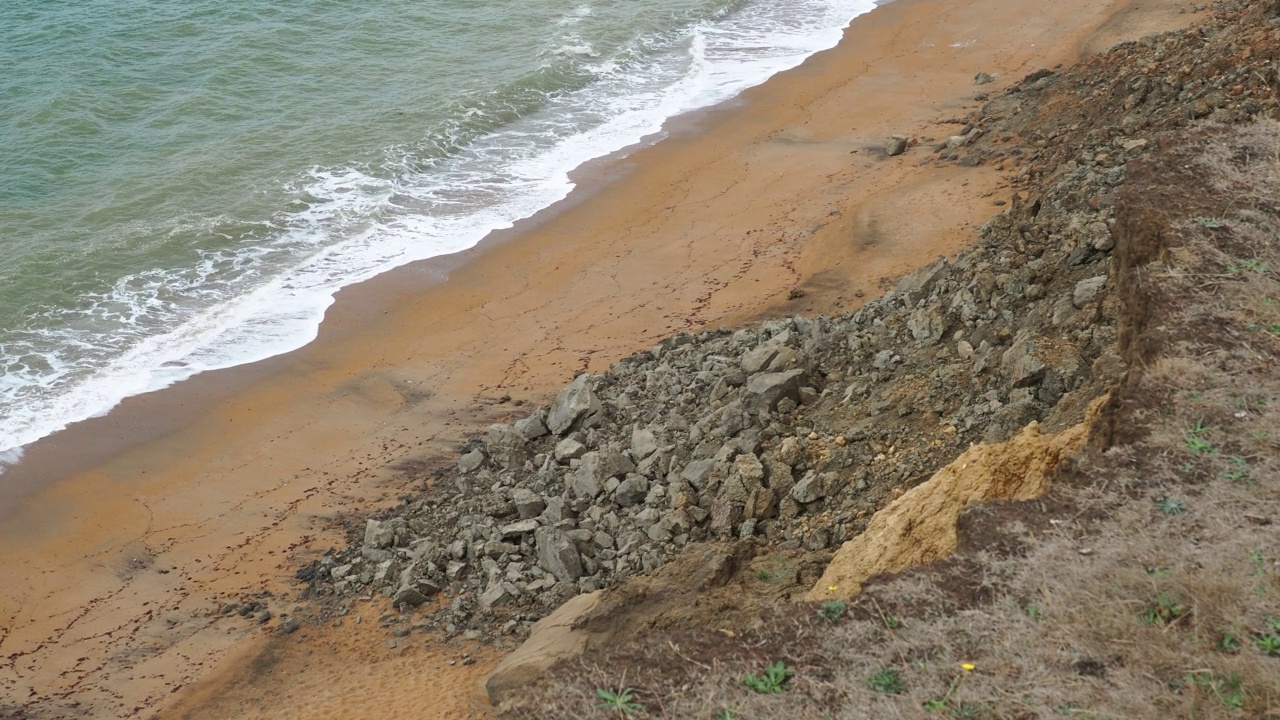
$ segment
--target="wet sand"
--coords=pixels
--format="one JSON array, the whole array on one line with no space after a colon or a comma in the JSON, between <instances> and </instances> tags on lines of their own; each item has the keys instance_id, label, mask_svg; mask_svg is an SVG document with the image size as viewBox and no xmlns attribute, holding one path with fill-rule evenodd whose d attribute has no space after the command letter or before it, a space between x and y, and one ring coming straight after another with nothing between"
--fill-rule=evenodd
<instances>
[{"instance_id":1,"label":"wet sand","mask_svg":"<svg viewBox=\"0 0 1280 720\"><path fill-rule=\"evenodd\" d=\"M1037 69L1074 61L1082 50L1191 21L1167 0L1048 2L1023 0L898 0L854 21L841 45L721 107L673 122L668 138L621 158L597 163L579 173L580 191L560 205L468 252L400 269L340 294L316 343L255 366L208 374L160 392L132 399L105 417L83 423L30 448L0 505L0 715L27 712L26 717L241 717L468 717L478 712L470 688L496 655L480 654L471 666L456 662L468 649L413 635L389 649L386 631L308 626L294 635L268 634L295 606L294 568L340 541L342 514L377 507L420 485L421 468L487 422L528 413L513 401L543 402L578 370L597 371L673 332L728 325L763 315L830 312L855 306L895 276L963 247L1010 193L1005 174L990 167L935 167L926 142L890 159L878 149L890 133L941 140L959 128L948 121L976 107L975 92L994 92ZM218 612L224 603L261 594L276 616L264 626ZM994 85L972 86L978 70L1001 75ZM374 619L382 609L372 603L360 612Z\"/></svg>"}]
</instances>

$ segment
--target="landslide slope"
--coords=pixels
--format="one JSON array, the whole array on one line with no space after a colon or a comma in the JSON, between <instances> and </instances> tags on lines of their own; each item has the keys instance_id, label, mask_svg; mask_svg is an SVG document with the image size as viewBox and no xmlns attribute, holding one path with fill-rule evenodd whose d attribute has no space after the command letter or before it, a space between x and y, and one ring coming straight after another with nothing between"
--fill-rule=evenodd
<instances>
[{"instance_id":1,"label":"landslide slope","mask_svg":"<svg viewBox=\"0 0 1280 720\"><path fill-rule=\"evenodd\" d=\"M1280 435L1280 127L1276 122L1280 3L1235 3L1198 28L1122 45L1061 73L1038 72L992 100L957 140L936 148L937 162L998 163L1016 173L1022 188L1009 210L988 224L974 250L906 278L898 290L847 318L807 321L845 333L844 350L808 354L817 397L773 418L753 452L767 469L790 458L794 473L830 473L822 500L754 537L683 555L648 575L625 582L577 620L587 653L524 687L504 688L502 718L602 717L600 705L629 687L630 715L685 718L968 717L1014 718L1280 717ZM825 530L869 564L851 574L814 578L829 554L811 538ZM938 519L928 508L954 508L953 540L922 551L919 530ZM1035 472L990 468L985 487L968 464L1024 458ZM969 504L996 496L995 484L1015 486L1017 501ZM934 561L896 575L864 576L917 561ZM912 503L912 496L962 498L963 502Z\"/></svg>"}]
</instances>

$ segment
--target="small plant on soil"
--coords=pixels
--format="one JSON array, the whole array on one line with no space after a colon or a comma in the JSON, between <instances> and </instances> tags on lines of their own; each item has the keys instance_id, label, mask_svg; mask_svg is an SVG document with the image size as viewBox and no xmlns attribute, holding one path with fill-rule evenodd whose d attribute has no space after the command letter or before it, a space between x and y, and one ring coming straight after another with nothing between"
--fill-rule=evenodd
<instances>
[{"instance_id":1,"label":"small plant on soil","mask_svg":"<svg viewBox=\"0 0 1280 720\"><path fill-rule=\"evenodd\" d=\"M1226 677L1205 671L1201 671L1187 676L1187 683L1205 691L1225 707L1232 709L1243 708L1244 700L1243 684L1239 674L1233 673Z\"/></svg>"},{"instance_id":2,"label":"small plant on soil","mask_svg":"<svg viewBox=\"0 0 1280 720\"><path fill-rule=\"evenodd\" d=\"M1146 624L1170 624L1187 615L1187 610L1176 596L1165 592L1161 592L1149 602L1146 608L1140 616L1140 620Z\"/></svg>"},{"instance_id":3,"label":"small plant on soil","mask_svg":"<svg viewBox=\"0 0 1280 720\"><path fill-rule=\"evenodd\" d=\"M1248 553L1248 558L1253 569L1253 576L1259 580L1264 580L1266 576L1265 559L1261 550L1255 550ZM1256 590L1260 593L1266 593L1266 584L1260 584Z\"/></svg>"},{"instance_id":4,"label":"small plant on soil","mask_svg":"<svg viewBox=\"0 0 1280 720\"><path fill-rule=\"evenodd\" d=\"M1228 271L1232 274L1239 274L1243 271L1249 271L1260 274L1266 273L1268 269L1267 264L1257 259L1250 259L1238 261L1231 266Z\"/></svg>"},{"instance_id":5,"label":"small plant on soil","mask_svg":"<svg viewBox=\"0 0 1280 720\"><path fill-rule=\"evenodd\" d=\"M882 668L868 678L868 684L872 690L885 694L901 694L906 692L907 688L905 683L896 670L889 668Z\"/></svg>"},{"instance_id":6,"label":"small plant on soil","mask_svg":"<svg viewBox=\"0 0 1280 720\"><path fill-rule=\"evenodd\" d=\"M1192 426L1188 430L1185 441L1192 454L1196 456L1202 456L1212 454L1215 450L1213 444L1205 437L1212 432L1212 429L1204 424L1204 420L1200 419Z\"/></svg>"},{"instance_id":7,"label":"small plant on soil","mask_svg":"<svg viewBox=\"0 0 1280 720\"><path fill-rule=\"evenodd\" d=\"M1260 635L1255 638L1255 643L1259 649L1264 655L1271 656L1280 656L1280 635L1271 632L1270 634Z\"/></svg>"},{"instance_id":8,"label":"small plant on soil","mask_svg":"<svg viewBox=\"0 0 1280 720\"><path fill-rule=\"evenodd\" d=\"M1238 636L1233 631L1224 631L1216 644L1216 648L1220 651L1226 653L1235 653L1239 651L1242 646L1241 642Z\"/></svg>"},{"instance_id":9,"label":"small plant on soil","mask_svg":"<svg viewBox=\"0 0 1280 720\"><path fill-rule=\"evenodd\" d=\"M786 580L788 576L792 574L791 568L787 566L776 566L768 568L761 568L756 572L756 576L760 581L770 583L778 583Z\"/></svg>"},{"instance_id":10,"label":"small plant on soil","mask_svg":"<svg viewBox=\"0 0 1280 720\"><path fill-rule=\"evenodd\" d=\"M1204 228L1213 229L1221 228L1225 226L1225 223L1219 219L1207 216L1198 216L1195 221Z\"/></svg>"},{"instance_id":11,"label":"small plant on soil","mask_svg":"<svg viewBox=\"0 0 1280 720\"><path fill-rule=\"evenodd\" d=\"M1228 459L1228 469L1222 473L1222 477L1230 481L1248 484L1252 484L1252 479L1247 469L1247 462L1246 458L1239 456L1233 456Z\"/></svg>"},{"instance_id":12,"label":"small plant on soil","mask_svg":"<svg viewBox=\"0 0 1280 720\"><path fill-rule=\"evenodd\" d=\"M1171 498L1163 498L1156 501L1157 508L1164 514L1168 516L1172 516L1181 514L1186 511L1186 505L1179 501Z\"/></svg>"},{"instance_id":13,"label":"small plant on soil","mask_svg":"<svg viewBox=\"0 0 1280 720\"><path fill-rule=\"evenodd\" d=\"M819 615L825 619L833 623L839 621L843 616L847 608L847 602L843 600L828 600L822 604L819 610Z\"/></svg>"},{"instance_id":14,"label":"small plant on soil","mask_svg":"<svg viewBox=\"0 0 1280 720\"><path fill-rule=\"evenodd\" d=\"M738 720L738 715L734 711L727 709L722 709L713 716L713 720Z\"/></svg>"},{"instance_id":15,"label":"small plant on soil","mask_svg":"<svg viewBox=\"0 0 1280 720\"><path fill-rule=\"evenodd\" d=\"M598 707L622 717L630 717L635 714L644 712L644 706L635 701L633 688L626 688L616 692L603 688L596 688L596 694L601 701Z\"/></svg>"},{"instance_id":16,"label":"small plant on soil","mask_svg":"<svg viewBox=\"0 0 1280 720\"><path fill-rule=\"evenodd\" d=\"M1268 618L1267 622L1270 632L1259 633L1255 637L1255 644L1264 655L1280 657L1280 618Z\"/></svg>"},{"instance_id":17,"label":"small plant on soil","mask_svg":"<svg viewBox=\"0 0 1280 720\"><path fill-rule=\"evenodd\" d=\"M783 661L778 661L767 666L763 672L758 675L754 674L743 675L741 682L748 689L761 694L779 694L786 690L790 680L794 675L794 671L788 668Z\"/></svg>"},{"instance_id":18,"label":"small plant on soil","mask_svg":"<svg viewBox=\"0 0 1280 720\"><path fill-rule=\"evenodd\" d=\"M969 663L964 663L961 667L961 671L955 675L949 685L947 692L940 698L931 699L924 704L927 712L935 712L950 711L952 715L958 718L968 718L977 717L980 708L967 703L952 704L952 698L963 681L965 674L974 670L975 666Z\"/></svg>"}]
</instances>

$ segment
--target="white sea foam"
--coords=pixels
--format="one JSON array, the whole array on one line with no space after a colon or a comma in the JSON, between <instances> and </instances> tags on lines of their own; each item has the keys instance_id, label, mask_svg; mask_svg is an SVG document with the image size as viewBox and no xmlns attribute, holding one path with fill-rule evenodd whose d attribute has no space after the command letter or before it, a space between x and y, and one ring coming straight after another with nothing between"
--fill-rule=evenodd
<instances>
[{"instance_id":1,"label":"white sea foam","mask_svg":"<svg viewBox=\"0 0 1280 720\"><path fill-rule=\"evenodd\" d=\"M739 8L714 21L704 22L676 37L648 38L628 52L590 62L596 80L586 88L554 97L543 110L477 139L448 156L422 160L406 149L390 149L388 158L399 158L398 171L382 178L360 169L317 169L296 184L305 209L287 212L242 232L262 239L236 250L207 253L197 265L179 272L146 272L127 277L95 301L95 313L138 330L120 337L117 345L81 349L95 360L91 368L75 364L56 352L33 358L14 351L0 376L0 468L19 459L21 447L82 419L105 413L125 397L159 389L201 372L253 362L296 349L312 341L336 290L410 262L460 251L564 198L573 188L569 173L587 161L622 150L656 134L670 117L721 102L837 43L848 20L875 7L872 0L769 0ZM67 348L82 342L72 327L55 339ZM566 54L589 57L595 51L586 45L561 47ZM582 4L569 17L588 17L592 9ZM487 111L476 106L468 115L484 116Z\"/></svg>"},{"instance_id":2,"label":"white sea foam","mask_svg":"<svg viewBox=\"0 0 1280 720\"><path fill-rule=\"evenodd\" d=\"M8 466L16 464L21 460L23 453L22 448L13 448L0 453L0 473Z\"/></svg>"}]
</instances>

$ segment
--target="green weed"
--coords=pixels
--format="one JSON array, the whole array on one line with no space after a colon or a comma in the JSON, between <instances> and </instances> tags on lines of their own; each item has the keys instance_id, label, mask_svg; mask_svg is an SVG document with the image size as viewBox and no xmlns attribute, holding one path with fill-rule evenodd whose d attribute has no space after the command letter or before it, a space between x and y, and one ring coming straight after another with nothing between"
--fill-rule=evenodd
<instances>
[{"instance_id":1,"label":"green weed","mask_svg":"<svg viewBox=\"0 0 1280 720\"><path fill-rule=\"evenodd\" d=\"M907 688L905 683L896 670L888 668L882 668L868 678L868 684L872 690L885 694L901 694L906 692Z\"/></svg>"},{"instance_id":2,"label":"green weed","mask_svg":"<svg viewBox=\"0 0 1280 720\"><path fill-rule=\"evenodd\" d=\"M629 688L622 689L617 692L603 688L596 688L597 697L601 700L599 707L607 711L626 717L630 717L634 714L644 712L644 706L636 701L633 693L633 689Z\"/></svg>"},{"instance_id":3,"label":"green weed","mask_svg":"<svg viewBox=\"0 0 1280 720\"><path fill-rule=\"evenodd\" d=\"M1252 479L1247 469L1247 459L1241 456L1232 456L1227 460L1229 468L1221 474L1223 478L1233 482L1237 482L1247 484L1252 484Z\"/></svg>"},{"instance_id":4,"label":"green weed","mask_svg":"<svg viewBox=\"0 0 1280 720\"><path fill-rule=\"evenodd\" d=\"M1222 652L1229 653L1234 653L1239 651L1242 646L1240 639L1231 631L1224 631L1221 636L1216 645L1216 649Z\"/></svg>"},{"instance_id":5,"label":"green weed","mask_svg":"<svg viewBox=\"0 0 1280 720\"><path fill-rule=\"evenodd\" d=\"M795 672L788 668L783 661L778 661L767 666L760 675L752 674L744 675L741 680L742 684L748 689L761 694L779 694L783 692L791 679Z\"/></svg>"},{"instance_id":6,"label":"green weed","mask_svg":"<svg viewBox=\"0 0 1280 720\"><path fill-rule=\"evenodd\" d=\"M1264 655L1271 656L1280 656L1280 636L1275 633L1255 636L1255 644Z\"/></svg>"},{"instance_id":7,"label":"green weed","mask_svg":"<svg viewBox=\"0 0 1280 720\"><path fill-rule=\"evenodd\" d=\"M1170 498L1163 498L1156 501L1157 508L1164 514L1168 516L1172 516L1181 514L1187 510L1185 504L1177 500Z\"/></svg>"},{"instance_id":8,"label":"green weed","mask_svg":"<svg viewBox=\"0 0 1280 720\"><path fill-rule=\"evenodd\" d=\"M819 615L825 619L833 623L839 621L843 616L847 608L847 602L839 599L833 599L823 603L819 610Z\"/></svg>"},{"instance_id":9,"label":"green weed","mask_svg":"<svg viewBox=\"0 0 1280 720\"><path fill-rule=\"evenodd\" d=\"M1187 676L1188 684L1193 685L1209 692L1223 706L1232 709L1238 709L1244 706L1244 693L1240 676L1236 673L1232 673L1226 677L1205 671L1201 671Z\"/></svg>"},{"instance_id":10,"label":"green weed","mask_svg":"<svg viewBox=\"0 0 1280 720\"><path fill-rule=\"evenodd\" d=\"M1213 454L1215 450L1214 446L1207 438L1214 430L1205 424L1202 417L1193 425L1188 428L1185 439L1188 448L1193 455L1198 457Z\"/></svg>"},{"instance_id":11,"label":"green weed","mask_svg":"<svg viewBox=\"0 0 1280 720\"><path fill-rule=\"evenodd\" d=\"M1187 615L1187 610L1177 597L1166 592L1162 592L1150 601L1139 617L1144 624L1170 624Z\"/></svg>"}]
</instances>

